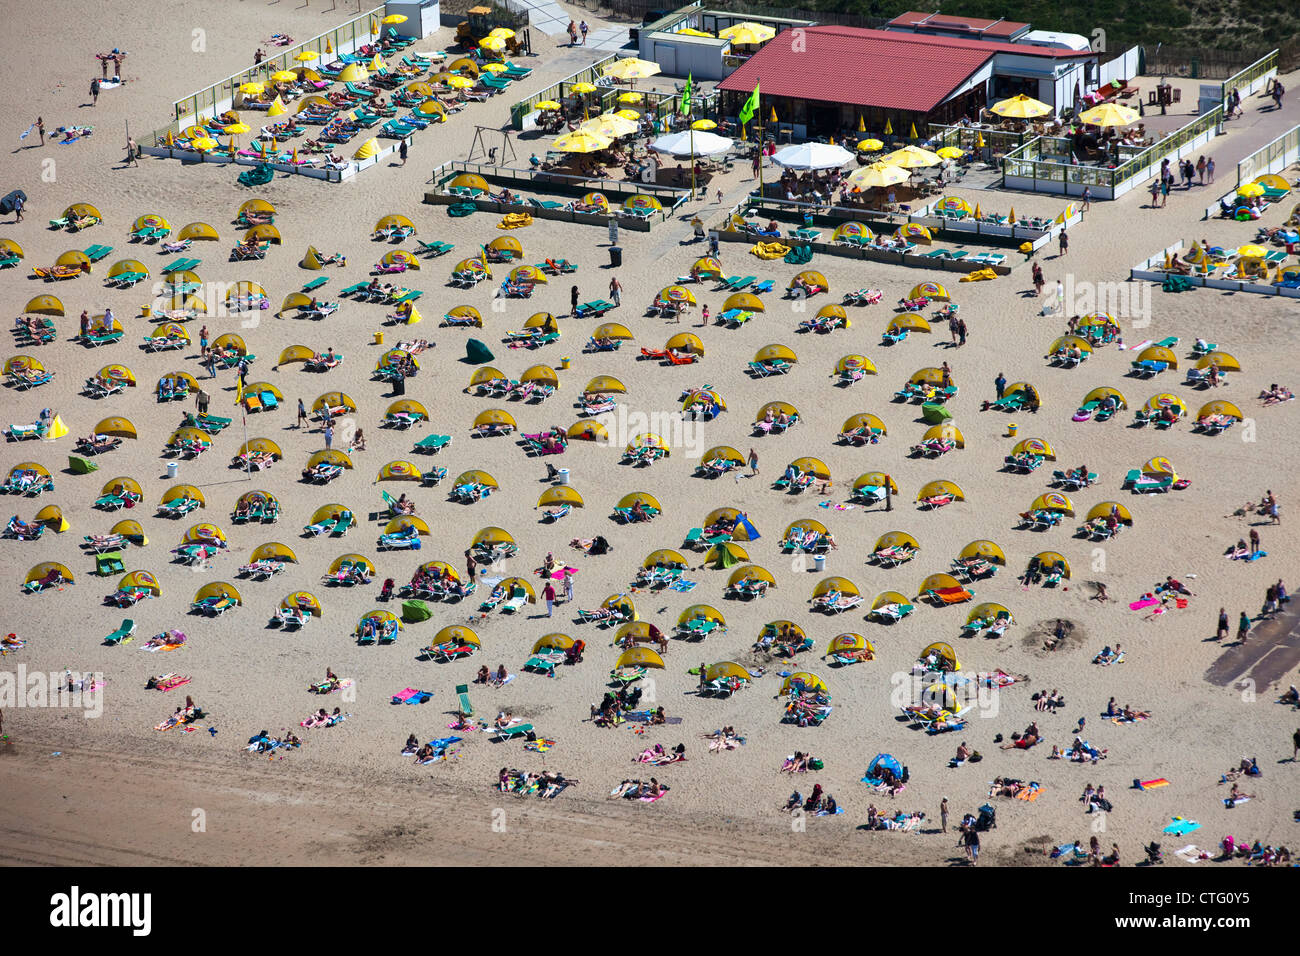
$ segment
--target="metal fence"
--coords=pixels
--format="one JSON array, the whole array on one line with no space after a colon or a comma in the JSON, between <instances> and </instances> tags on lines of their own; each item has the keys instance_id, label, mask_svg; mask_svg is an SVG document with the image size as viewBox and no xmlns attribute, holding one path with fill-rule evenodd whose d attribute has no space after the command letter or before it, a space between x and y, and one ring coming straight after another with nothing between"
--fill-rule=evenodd
<instances>
[{"instance_id":1,"label":"metal fence","mask_svg":"<svg viewBox=\"0 0 1300 956\"><path fill-rule=\"evenodd\" d=\"M1220 102L1224 102L1233 89L1243 90L1243 96L1250 91L1253 84L1268 73L1277 69L1279 53L1276 49L1230 77L1221 85Z\"/></svg>"},{"instance_id":2,"label":"metal fence","mask_svg":"<svg viewBox=\"0 0 1300 956\"><path fill-rule=\"evenodd\" d=\"M511 122L514 129L520 130L525 116L535 111L536 104L547 100L560 101L564 97L566 89L577 83L583 82L595 85L602 75L602 70L614 62L619 56L612 53L555 84L512 105L511 110ZM591 96L600 96L599 91Z\"/></svg>"},{"instance_id":3,"label":"metal fence","mask_svg":"<svg viewBox=\"0 0 1300 956\"><path fill-rule=\"evenodd\" d=\"M983 156L1002 154L1012 151L1022 146L1034 134L1021 131L1009 131L960 126L953 126L930 123L928 127L930 137L935 143L935 148L953 146L969 151L981 152Z\"/></svg>"},{"instance_id":4,"label":"metal fence","mask_svg":"<svg viewBox=\"0 0 1300 956\"><path fill-rule=\"evenodd\" d=\"M1264 173L1277 173L1300 158L1300 126L1296 126L1241 161L1237 165L1237 182L1239 186Z\"/></svg>"},{"instance_id":5,"label":"metal fence","mask_svg":"<svg viewBox=\"0 0 1300 956\"><path fill-rule=\"evenodd\" d=\"M1144 74L1149 76L1170 75L1194 79L1206 79L1225 78L1256 60L1264 52L1259 49L1240 51L1233 51L1205 48L1160 45L1159 47L1144 47Z\"/></svg>"},{"instance_id":6,"label":"metal fence","mask_svg":"<svg viewBox=\"0 0 1300 956\"><path fill-rule=\"evenodd\" d=\"M216 115L232 103L238 87L247 82L263 82L272 72L294 69L305 65L294 58L305 50L319 55L312 63L328 62L327 58L342 52L351 52L374 38L373 29L384 15L385 7L379 6L305 42L281 50L259 64L247 68L178 100L173 105L173 124L153 132L154 142L165 138L169 131L176 132L182 127Z\"/></svg>"}]
</instances>

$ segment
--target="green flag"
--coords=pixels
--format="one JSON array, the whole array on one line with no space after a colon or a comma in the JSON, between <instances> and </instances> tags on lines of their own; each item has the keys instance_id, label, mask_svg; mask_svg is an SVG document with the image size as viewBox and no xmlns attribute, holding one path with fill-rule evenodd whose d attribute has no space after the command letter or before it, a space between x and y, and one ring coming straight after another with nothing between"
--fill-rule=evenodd
<instances>
[{"instance_id":1,"label":"green flag","mask_svg":"<svg viewBox=\"0 0 1300 956\"><path fill-rule=\"evenodd\" d=\"M689 115L691 111L692 85L692 75L688 74L688 80L681 97L679 111L683 115Z\"/></svg>"},{"instance_id":2,"label":"green flag","mask_svg":"<svg viewBox=\"0 0 1300 956\"><path fill-rule=\"evenodd\" d=\"M760 92L758 80L752 93L742 106L739 112L739 121L742 125L748 123L753 117L758 109Z\"/></svg>"}]
</instances>

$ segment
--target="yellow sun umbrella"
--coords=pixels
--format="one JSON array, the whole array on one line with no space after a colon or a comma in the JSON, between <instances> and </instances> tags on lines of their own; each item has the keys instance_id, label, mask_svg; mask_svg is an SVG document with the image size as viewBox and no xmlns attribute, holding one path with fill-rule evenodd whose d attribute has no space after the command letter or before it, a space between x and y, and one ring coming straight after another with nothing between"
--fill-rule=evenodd
<instances>
[{"instance_id":1,"label":"yellow sun umbrella","mask_svg":"<svg viewBox=\"0 0 1300 956\"><path fill-rule=\"evenodd\" d=\"M536 104L536 109L544 111L552 111L562 109L561 104L552 100L544 100Z\"/></svg>"},{"instance_id":2,"label":"yellow sun umbrella","mask_svg":"<svg viewBox=\"0 0 1300 956\"><path fill-rule=\"evenodd\" d=\"M941 158L938 154L912 145L908 145L883 156L880 161L907 169L931 167L940 164Z\"/></svg>"},{"instance_id":3,"label":"yellow sun umbrella","mask_svg":"<svg viewBox=\"0 0 1300 956\"><path fill-rule=\"evenodd\" d=\"M213 149L219 145L218 141L210 137L201 137L192 141L191 145L196 149L204 151Z\"/></svg>"},{"instance_id":4,"label":"yellow sun umbrella","mask_svg":"<svg viewBox=\"0 0 1300 956\"><path fill-rule=\"evenodd\" d=\"M489 36L482 39L478 44L480 48L493 52L500 52L506 48L506 38Z\"/></svg>"},{"instance_id":5,"label":"yellow sun umbrella","mask_svg":"<svg viewBox=\"0 0 1300 956\"><path fill-rule=\"evenodd\" d=\"M1240 256L1247 258L1264 258L1269 251L1263 247L1256 244L1247 244L1240 247L1237 251Z\"/></svg>"},{"instance_id":6,"label":"yellow sun umbrella","mask_svg":"<svg viewBox=\"0 0 1300 956\"><path fill-rule=\"evenodd\" d=\"M265 92L265 84L261 82L248 82L241 85L238 89L241 94L250 95L258 95Z\"/></svg>"},{"instance_id":7,"label":"yellow sun umbrella","mask_svg":"<svg viewBox=\"0 0 1300 956\"><path fill-rule=\"evenodd\" d=\"M644 78L659 74L662 70L657 63L634 57L627 57L619 60L603 71L604 76L625 80Z\"/></svg>"},{"instance_id":8,"label":"yellow sun umbrella","mask_svg":"<svg viewBox=\"0 0 1300 956\"><path fill-rule=\"evenodd\" d=\"M1264 187L1260 184L1252 181L1244 184L1239 187L1236 194L1248 198L1258 197L1263 195L1265 191Z\"/></svg>"},{"instance_id":9,"label":"yellow sun umbrella","mask_svg":"<svg viewBox=\"0 0 1300 956\"><path fill-rule=\"evenodd\" d=\"M280 70L271 75L272 80L279 83L289 83L297 80L297 74L288 70Z\"/></svg>"},{"instance_id":10,"label":"yellow sun umbrella","mask_svg":"<svg viewBox=\"0 0 1300 956\"><path fill-rule=\"evenodd\" d=\"M863 167L855 171L848 177L847 181L850 186L860 188L883 187L907 181L910 177L908 171L897 165L881 162L876 162Z\"/></svg>"},{"instance_id":11,"label":"yellow sun umbrella","mask_svg":"<svg viewBox=\"0 0 1300 956\"><path fill-rule=\"evenodd\" d=\"M706 119L700 119L691 123L691 128L698 131L708 131L717 128L717 123L712 120Z\"/></svg>"},{"instance_id":12,"label":"yellow sun umbrella","mask_svg":"<svg viewBox=\"0 0 1300 956\"><path fill-rule=\"evenodd\" d=\"M399 24L407 21L408 18L404 15L398 14L391 14L382 18L381 22L385 24Z\"/></svg>"},{"instance_id":13,"label":"yellow sun umbrella","mask_svg":"<svg viewBox=\"0 0 1300 956\"><path fill-rule=\"evenodd\" d=\"M1102 127L1111 127L1126 126L1135 122L1139 117L1139 112L1135 109L1115 103L1104 103L1080 114L1078 118L1084 123Z\"/></svg>"},{"instance_id":14,"label":"yellow sun umbrella","mask_svg":"<svg viewBox=\"0 0 1300 956\"><path fill-rule=\"evenodd\" d=\"M641 116L636 111L629 109L621 109L612 114L612 115L633 121L639 122Z\"/></svg>"},{"instance_id":15,"label":"yellow sun umbrella","mask_svg":"<svg viewBox=\"0 0 1300 956\"><path fill-rule=\"evenodd\" d=\"M300 62L308 62L316 59L319 57L319 53L312 51L302 51L294 56L294 60Z\"/></svg>"},{"instance_id":16,"label":"yellow sun umbrella","mask_svg":"<svg viewBox=\"0 0 1300 956\"><path fill-rule=\"evenodd\" d=\"M752 45L764 42L771 39L775 36L775 29L768 25L746 21L734 25L718 32L719 37L731 40L733 44L744 45Z\"/></svg>"},{"instance_id":17,"label":"yellow sun umbrella","mask_svg":"<svg viewBox=\"0 0 1300 956\"><path fill-rule=\"evenodd\" d=\"M875 138L867 138L858 143L857 148L859 151L870 152L882 150L885 144L880 140Z\"/></svg>"},{"instance_id":18,"label":"yellow sun umbrella","mask_svg":"<svg viewBox=\"0 0 1300 956\"><path fill-rule=\"evenodd\" d=\"M632 104L641 103L644 99L644 94L634 91L630 91L622 94L618 97L618 101L622 103Z\"/></svg>"},{"instance_id":19,"label":"yellow sun umbrella","mask_svg":"<svg viewBox=\"0 0 1300 956\"><path fill-rule=\"evenodd\" d=\"M937 150L936 153L939 157L946 159L959 159L965 154L964 150L953 146L948 146Z\"/></svg>"},{"instance_id":20,"label":"yellow sun umbrella","mask_svg":"<svg viewBox=\"0 0 1300 956\"><path fill-rule=\"evenodd\" d=\"M507 66L503 63L499 62L491 62L485 64L482 69L486 72L495 73L505 72L507 70Z\"/></svg>"},{"instance_id":21,"label":"yellow sun umbrella","mask_svg":"<svg viewBox=\"0 0 1300 956\"><path fill-rule=\"evenodd\" d=\"M592 131L607 137L616 138L635 134L639 128L638 123L613 114L603 114L582 124L580 130Z\"/></svg>"},{"instance_id":22,"label":"yellow sun umbrella","mask_svg":"<svg viewBox=\"0 0 1300 956\"><path fill-rule=\"evenodd\" d=\"M589 153L598 151L609 147L612 142L611 138L600 133L579 129L556 140L553 147L558 151L569 153Z\"/></svg>"},{"instance_id":23,"label":"yellow sun umbrella","mask_svg":"<svg viewBox=\"0 0 1300 956\"><path fill-rule=\"evenodd\" d=\"M1044 116L1053 112L1052 107L1024 94L1019 95L999 102L990 108L992 113L1008 118L1018 118L1023 119Z\"/></svg>"},{"instance_id":24,"label":"yellow sun umbrella","mask_svg":"<svg viewBox=\"0 0 1300 956\"><path fill-rule=\"evenodd\" d=\"M596 87L592 84L587 82L580 82L570 86L570 91L574 93L583 94L592 93L596 91Z\"/></svg>"},{"instance_id":25,"label":"yellow sun umbrella","mask_svg":"<svg viewBox=\"0 0 1300 956\"><path fill-rule=\"evenodd\" d=\"M515 32L511 29L503 27L497 27L490 31L488 35L508 39L515 37Z\"/></svg>"},{"instance_id":26,"label":"yellow sun umbrella","mask_svg":"<svg viewBox=\"0 0 1300 956\"><path fill-rule=\"evenodd\" d=\"M452 75L447 77L444 81L446 85L454 89L467 89L474 86L474 81L462 76Z\"/></svg>"}]
</instances>

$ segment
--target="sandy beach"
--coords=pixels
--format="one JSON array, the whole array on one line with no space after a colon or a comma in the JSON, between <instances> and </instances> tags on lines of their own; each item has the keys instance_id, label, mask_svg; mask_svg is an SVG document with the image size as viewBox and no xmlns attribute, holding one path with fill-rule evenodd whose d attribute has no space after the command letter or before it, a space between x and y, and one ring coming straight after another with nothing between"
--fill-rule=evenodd
<instances>
[{"instance_id":1,"label":"sandy beach","mask_svg":"<svg viewBox=\"0 0 1300 956\"><path fill-rule=\"evenodd\" d=\"M985 802L996 805L998 828L984 835L985 861L1001 865L1047 865L1042 850L1096 834L1133 863L1149 840L1215 851L1224 835L1290 845L1298 767L1286 751L1298 714L1274 702L1297 679L1293 618L1257 626L1245 650L1214 641L1218 608L1258 615L1270 584L1300 587L1300 549L1289 529L1297 493L1296 402L1264 407L1256 396L1273 382L1295 388L1295 300L1201 289L1175 295L1151 289L1147 316L1119 319L1127 346L1178 336L1179 369L1150 380L1128 377L1134 354L1111 343L1073 370L1048 366L1047 346L1066 331L1065 316L1039 314L1059 278L1078 291L1088 283L1125 283L1131 265L1182 238L1235 247L1254 240L1257 223L1200 220L1235 180L1235 160L1298 122L1293 95L1281 112L1255 97L1215 143L1219 183L1176 192L1156 210L1143 190L1092 206L1071 232L1068 255L1045 247L1045 298L1033 298L1029 264L991 282L818 254L809 267L825 274L831 290L803 304L779 297L800 267L758 260L744 244L723 243L727 275L752 275L775 282L763 313L737 330L644 314L657 293L707 251L692 241L691 216L715 222L753 187L746 161L677 218L646 233L623 230L624 267L610 271L605 229L538 219L522 230L498 230L499 215L450 216L423 200L431 167L466 157L476 125L507 122L509 105L596 58L533 30L534 75L517 90L416 135L407 165L373 169L340 186L283 176L255 191L234 183L240 169L146 158L124 167L125 122L137 138L164 123L173 100L250 62L272 32L305 39L347 18L344 10L150 0L125 24L107 10L59 0L16 12L11 34L41 36L43 22L74 16L77 24L52 67L37 44L9 45L10 83L0 89L8 136L5 189L24 188L24 222L0 221L0 235L23 245L20 267L0 273L0 307L17 317L32 295L59 296L57 341L33 349L6 343L4 357L30 353L57 375L52 385L5 391L3 425L32 423L44 407L60 414L70 433L57 441L0 444L0 472L28 460L47 466L56 487L38 498L9 497L10 513L30 521L47 504L59 504L71 527L65 533L0 544L7 595L1 629L29 642L0 661L0 670L104 675L103 712L96 720L70 708L3 707L0 786L9 796L0 863L167 864L600 863L635 850L665 864L945 864L960 860L953 833L937 832L940 801L947 797L953 828ZM285 457L253 475L227 467L243 439L233 371L209 381L198 360L199 318L187 325L195 347L160 354L139 349L150 282L125 291L103 285L106 269L121 257L139 257L157 274L168 258L127 240L141 214L165 215L172 224L212 223L221 240L194 244L204 280L263 284L275 304L318 274L330 277L319 296L367 279L370 267L395 246L371 241L375 221L392 212L411 217L421 239L456 245L394 281L424 291L418 327L383 326L385 307L346 301L321 323L274 316L209 319L212 336L233 331L257 357L247 381L271 383L285 395L279 410L247 416L247 436L273 439ZM393 645L357 646L356 623L391 577L399 586L426 560L447 560L460 573L471 537L487 526L506 528L520 548L503 572L542 586L533 572L548 553L578 569L573 602L546 617L544 602L512 615L477 612L487 588L460 604L433 604L434 617L408 625ZM573 423L582 386L599 373L619 378L626 409L673 423L683 389L709 384L726 400L727 413L689 424L664 461L630 467L618 448L573 441L562 456L531 458L512 437L473 438L472 420L486 408L507 408L525 433ZM613 593L629 592L642 619L669 633L690 604L711 604L726 616L727 630L700 643L672 641L641 705L661 706L681 723L601 729L588 720L619 654L611 630L572 620ZM688 551L690 591L628 591L644 557L657 548L678 548L720 506L745 511L762 536L746 550L777 582L765 598L725 599L727 572ZM1030 676L986 698L962 731L931 736L900 721L895 693L924 646L951 642L966 674L1002 671ZM879 591L900 590L909 598L972 540L990 539L1002 547L1006 567L974 584L974 603L930 607L888 627L863 618ZM459 291L446 285L452 266L484 243L513 234L523 244L525 264L565 257L579 267L525 299L493 300L496 281ZM317 429L295 428L294 406L335 389L349 393L368 444L353 468L325 488L299 479L309 455L325 446ZM211 413L236 421L171 481L158 453L193 402L157 404L159 376L183 368L212 395ZM127 516L143 522L149 543L126 548L126 569L154 571L163 593L125 611L102 604L121 575L98 578L80 543ZM966 445L935 460L908 456L927 428L917 407L893 395L925 366L950 365L959 393L948 404ZM483 340L515 380L537 362L559 369L560 390L543 405L489 400L464 391L474 370L464 351L469 338ZM945 324L888 348L879 340L897 302L924 280L944 281L970 331L964 347L952 345ZM544 754L452 729L458 686L503 663L515 678L501 689L470 684L476 715L508 711L557 743ZM381 428L390 386L370 380L377 358L400 339L427 338L405 397L424 402L433 420L408 431ZM1192 416L1211 398L1235 402L1249 419L1214 438L1191 430L1132 428L1133 411L1155 393L1174 392ZM1015 528L1054 470L1087 465L1100 479L1071 497L1077 514L1044 533ZM227 263L238 231L230 222L242 201L269 199L283 240L261 262ZM607 315L634 333L618 352L584 354L583 345L600 320L567 317L571 284L585 301L607 297L611 274L622 283L622 306ZM823 677L835 709L820 728L782 723L781 672L807 670ZM412 496L432 531L417 552L376 550L383 492ZM97 458L88 476L65 470L73 441L109 415L127 416L140 438ZM764 675L726 701L698 696L691 668L718 660L765 668ZM556 631L586 641L585 659L550 678L521 671L537 638ZM824 572L779 551L785 528L801 518L820 520L836 539ZM499 768L551 769L578 781L553 801L496 793ZM1182 384L1197 337L1242 363L1221 388L1198 391ZM985 211L1055 217L1065 202L1053 196L952 188ZM852 326L823 335L796 332L799 322L846 291L878 287L883 301L847 309ZM95 242L117 247L90 275L60 283L30 280L31 269ZM548 485L545 463L568 469L586 504L552 525L534 505ZM766 658L750 649L768 621L794 620L816 647L793 660ZM727 444L759 456L759 476L694 477L696 451ZM230 545L206 566L189 568L171 560L187 527L212 521ZM1131 510L1134 525L1101 545L1073 535L1086 510L1114 499ZM829 495L787 494L771 486L787 464L814 455L831 468ZM1155 496L1121 490L1121 479L1156 456L1168 457L1187 488ZM467 624L482 639L475 655L446 665L418 658L444 625ZM996 377L1033 383L1042 398L1037 414L982 411ZM810 609L813 589L825 575L844 575L867 602L837 618ZM267 624L283 596L301 588L319 595L322 618L295 633ZM75 341L78 314L111 308L127 329L123 342L93 350ZM641 347L658 348L675 332L700 335L707 354L696 365L664 366L637 358ZM84 108L96 52L128 49L123 87ZM509 348L501 340L536 311L557 315L562 338L536 351ZM278 540L299 560L267 582L235 576L257 545ZM855 478L871 470L888 472L900 491L889 510L845 503ZM1071 421L1085 394L1099 385L1120 388L1130 407L1109 422ZM322 575L337 556L358 551L376 564L376 580L353 588L325 586ZM1152 618L1129 605L1172 574L1192 591L1186 606ZM199 587L215 581L234 583L243 606L213 620L187 612ZM235 500L252 488L278 497L283 517L275 525L233 525ZM305 537L301 530L322 503L340 502L359 516L347 537ZM1031 555L1058 550L1073 575L1061 587L1024 586L1019 580ZM893 753L911 774L894 799L860 783L869 760ZM463 739L454 760L418 767L399 752L407 736ZM887 570L866 563L881 534L909 532L922 551L909 563ZM962 636L974 604L1006 605L1017 622L999 639ZM857 832L871 803L883 810L925 811L921 833ZM832 637L858 631L875 644L875 660L831 668L821 657ZM105 363L130 367L139 386L99 401L76 393ZM1000 469L1018 438L1047 440L1058 457L1027 476ZM845 811L793 820L781 810L791 792L816 783ZM91 507L105 481L131 475L143 486L144 502L113 514ZM19 588L30 567L59 560L77 583L57 593L22 595ZM790 374L754 379L746 365L761 346L782 342L798 354ZM286 347L332 348L345 358L329 373L273 365ZM177 521L153 515L164 490L193 482L207 507ZM801 421L784 435L754 436L755 413L769 400L792 402ZM381 466L405 458L449 477L435 488L375 480ZM1263 776L1241 780L1254 798L1227 811L1220 776L1244 757L1256 757ZM74 145L17 139L40 114L47 126L94 123L95 133ZM71 202L94 202L106 222L74 236L45 227ZM665 512L648 524L620 525L610 517L625 494L656 496ZM664 800L643 804L607 798L623 779L654 776L672 788ZM500 489L469 506L447 500L455 475L482 469ZM244 751L251 735L292 729L306 740L281 760ZM866 448L836 443L843 421L870 411L888 427ZM153 729L191 694L210 716L188 734ZM917 510L917 489L944 478L961 486L966 499L932 511ZM850 387L836 385L834 365L846 352L867 354L879 371ZM1088 783L1104 786L1114 807L1100 832L1078 798ZM685 744L687 761L658 768L630 762L648 746ZM1108 755L1096 765L1047 758L1081 735ZM1042 784L1034 802L988 796L994 777ZM354 681L355 695L318 697L306 691L328 668ZM457 304L473 305L486 317L480 330L440 327L439 318ZM310 272L298 267L307 246L347 255L347 267ZM1283 523L1232 515L1271 488ZM1118 726L1101 716L1109 698L1152 713L1148 720ZM803 750L825 761L822 771L793 777L779 771L787 755ZM186 646L170 653L142 653L148 637L171 628L185 631ZM1223 553L1255 527L1267 557L1239 562ZM711 754L702 735L730 725L745 738L743 746ZM330 729L299 726L318 706L341 707L349 719ZM168 693L144 689L151 675L177 671L193 681ZM1043 737L1028 751L998 749L1033 720ZM100 643L127 616L137 621L136 640L120 647ZM412 455L412 444L432 432L453 442L435 457ZM568 542L603 534L613 553L585 557ZM393 706L389 699L405 687L433 691L424 706ZM1066 702L1056 713L1037 711L1030 694L1059 689ZM712 282L687 286L716 315L724 302ZM1185 839L1160 834L1175 815L1202 823ZM1281 226L1297 193L1270 208L1258 225ZM948 762L965 739L984 759L955 769ZM1070 633L1058 650L1043 648L1059 619ZM450 44L450 28L418 43L418 51ZM1091 664L1118 642L1124 664ZM147 813L101 814L106 800ZM1131 790L1132 781L1167 778L1169 786ZM193 29L206 31L206 52L190 50ZM205 810L206 832L194 832L193 809ZM521 138L521 158L547 141Z\"/></svg>"}]
</instances>

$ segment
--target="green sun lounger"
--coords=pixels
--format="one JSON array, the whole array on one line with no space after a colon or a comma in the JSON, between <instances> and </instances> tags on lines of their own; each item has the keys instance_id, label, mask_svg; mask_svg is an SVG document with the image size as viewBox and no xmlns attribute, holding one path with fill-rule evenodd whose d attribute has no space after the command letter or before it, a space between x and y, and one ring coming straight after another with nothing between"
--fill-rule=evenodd
<instances>
[{"instance_id":1,"label":"green sun lounger","mask_svg":"<svg viewBox=\"0 0 1300 956\"><path fill-rule=\"evenodd\" d=\"M501 741L508 740L517 736L523 736L533 731L533 725L528 723L502 728L495 729L494 740Z\"/></svg>"},{"instance_id":2,"label":"green sun lounger","mask_svg":"<svg viewBox=\"0 0 1300 956\"><path fill-rule=\"evenodd\" d=\"M1169 336L1153 344L1157 347L1172 349L1178 345L1179 340L1179 336Z\"/></svg>"},{"instance_id":3,"label":"green sun lounger","mask_svg":"<svg viewBox=\"0 0 1300 956\"><path fill-rule=\"evenodd\" d=\"M424 453L432 454L436 453L451 443L452 437L448 435L441 435L429 434L414 444L415 450Z\"/></svg>"},{"instance_id":4,"label":"green sun lounger","mask_svg":"<svg viewBox=\"0 0 1300 956\"><path fill-rule=\"evenodd\" d=\"M454 248L454 244L440 241L426 242L417 240L417 245L420 251L426 253L431 257L435 257L440 256L449 252Z\"/></svg>"},{"instance_id":5,"label":"green sun lounger","mask_svg":"<svg viewBox=\"0 0 1300 956\"><path fill-rule=\"evenodd\" d=\"M104 245L92 245L83 252L93 262L97 262L104 258L113 251L113 247Z\"/></svg>"},{"instance_id":6,"label":"green sun lounger","mask_svg":"<svg viewBox=\"0 0 1300 956\"><path fill-rule=\"evenodd\" d=\"M330 277L324 276L320 276L303 285L302 290L304 292L310 292L323 286L328 283Z\"/></svg>"},{"instance_id":7,"label":"green sun lounger","mask_svg":"<svg viewBox=\"0 0 1300 956\"><path fill-rule=\"evenodd\" d=\"M340 296L345 297L365 289L369 286L369 282L359 282L340 291Z\"/></svg>"},{"instance_id":8,"label":"green sun lounger","mask_svg":"<svg viewBox=\"0 0 1300 956\"><path fill-rule=\"evenodd\" d=\"M136 623L131 619L124 619L116 630L105 636L103 643L107 645L117 645L130 642L136 630Z\"/></svg>"},{"instance_id":9,"label":"green sun lounger","mask_svg":"<svg viewBox=\"0 0 1300 956\"><path fill-rule=\"evenodd\" d=\"M160 271L164 274L193 270L201 264L201 260L196 258L184 258L175 260L163 267Z\"/></svg>"},{"instance_id":10,"label":"green sun lounger","mask_svg":"<svg viewBox=\"0 0 1300 956\"><path fill-rule=\"evenodd\" d=\"M458 696L458 702L459 710L466 716L472 716L474 712L469 696L467 684L456 685L455 691Z\"/></svg>"}]
</instances>

